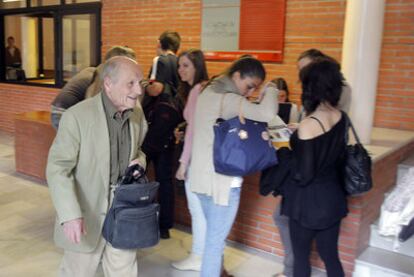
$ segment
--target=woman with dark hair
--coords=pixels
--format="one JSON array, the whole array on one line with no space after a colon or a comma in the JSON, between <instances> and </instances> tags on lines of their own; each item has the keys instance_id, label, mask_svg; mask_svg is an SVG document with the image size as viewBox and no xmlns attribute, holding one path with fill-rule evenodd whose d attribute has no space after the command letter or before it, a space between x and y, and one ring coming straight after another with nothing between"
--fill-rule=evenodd
<instances>
[{"instance_id":1,"label":"woman with dark hair","mask_svg":"<svg viewBox=\"0 0 414 277\"><path fill-rule=\"evenodd\" d=\"M244 57L237 60L222 74L211 81L199 96L195 113L193 142L192 153L188 176L191 191L195 192L199 199L207 222L207 230L205 238L205 247L202 260L201 277L221 277L223 256L225 241L230 231L236 216L239 204L241 187L243 181L242 176L227 176L215 172L213 160L213 146L214 136L213 127L217 118L229 119L239 115L240 109L246 118L263 122L267 122L276 115L277 108L274 104L277 96L277 92L261 93L260 97L261 101L257 104L249 102L247 98L260 86L265 78L265 70L261 62L251 57Z\"/></svg>"},{"instance_id":2,"label":"woman with dark hair","mask_svg":"<svg viewBox=\"0 0 414 277\"><path fill-rule=\"evenodd\" d=\"M285 79L281 78L277 78L270 81L275 84L279 92L278 95L278 103L279 107L278 111L278 115L286 124L293 123L297 123L298 121L298 110L297 105L291 102L290 103L289 94L289 89Z\"/></svg>"},{"instance_id":3,"label":"woman with dark hair","mask_svg":"<svg viewBox=\"0 0 414 277\"><path fill-rule=\"evenodd\" d=\"M208 75L203 52L197 49L191 49L180 53L178 60L178 71L180 78L178 90L178 96L185 107L183 112L183 116L187 123L184 140L183 150L179 160L180 164L175 176L179 180L185 180L185 189L188 207L191 215L193 240L191 254L183 260L172 263L172 266L180 270L190 270L201 271L202 256L204 251L204 242L206 230L206 221L202 210L200 201L195 193L191 192L186 176L187 171L191 158L191 153L194 125L194 117L196 102L205 82L208 80Z\"/></svg>"},{"instance_id":4,"label":"woman with dark hair","mask_svg":"<svg viewBox=\"0 0 414 277\"><path fill-rule=\"evenodd\" d=\"M282 208L282 214L289 216L289 226L294 256L294 277L307 277L311 276L310 255L312 240L316 240L317 249L324 263L329 277L340 277L345 275L338 254L338 240L341 220L348 214L346 196L341 179L341 170L345 148L345 115L337 107L342 92L343 80L339 64L333 59L320 58L315 60L300 71L300 80L302 84L302 102L307 115L301 122L297 131L292 134L290 141L293 156L291 173L291 177L284 188Z\"/></svg>"},{"instance_id":5,"label":"woman with dark hair","mask_svg":"<svg viewBox=\"0 0 414 277\"><path fill-rule=\"evenodd\" d=\"M297 60L297 66L299 70L300 70L311 63L315 60L323 58L328 59L335 61L335 59L327 55L321 51L317 49L309 49L301 53ZM348 83L343 78L344 84L342 88L342 93L340 99L338 103L338 108L348 113L350 110L352 95L351 89Z\"/></svg>"}]
</instances>

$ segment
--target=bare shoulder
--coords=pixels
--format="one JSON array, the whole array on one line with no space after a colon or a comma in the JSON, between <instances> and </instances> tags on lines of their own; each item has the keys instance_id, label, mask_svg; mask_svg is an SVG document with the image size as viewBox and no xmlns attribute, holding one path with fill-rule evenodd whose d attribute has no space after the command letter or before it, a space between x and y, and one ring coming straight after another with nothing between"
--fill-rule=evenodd
<instances>
[{"instance_id":1,"label":"bare shoulder","mask_svg":"<svg viewBox=\"0 0 414 277\"><path fill-rule=\"evenodd\" d=\"M309 118L304 118L300 123L298 129L298 136L299 138L304 140L311 139L319 135L323 134L323 130L321 128L319 124L316 120Z\"/></svg>"}]
</instances>

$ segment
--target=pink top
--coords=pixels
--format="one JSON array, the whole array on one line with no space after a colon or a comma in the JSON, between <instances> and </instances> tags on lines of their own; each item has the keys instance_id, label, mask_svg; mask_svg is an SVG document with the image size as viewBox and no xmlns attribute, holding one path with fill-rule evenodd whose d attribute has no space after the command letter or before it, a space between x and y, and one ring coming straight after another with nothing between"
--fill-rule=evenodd
<instances>
[{"instance_id":1,"label":"pink top","mask_svg":"<svg viewBox=\"0 0 414 277\"><path fill-rule=\"evenodd\" d=\"M187 166L189 164L191 157L191 152L193 139L194 125L194 117L197 100L202 88L201 84L199 83L192 88L189 94L183 113L184 119L186 120L187 124L185 133L183 150L179 161Z\"/></svg>"}]
</instances>

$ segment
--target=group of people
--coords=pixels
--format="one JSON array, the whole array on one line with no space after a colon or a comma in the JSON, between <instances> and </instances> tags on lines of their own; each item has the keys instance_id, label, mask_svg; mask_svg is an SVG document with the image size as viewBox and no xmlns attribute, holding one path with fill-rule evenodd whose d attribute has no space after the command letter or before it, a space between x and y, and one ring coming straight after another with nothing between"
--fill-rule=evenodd
<instances>
[{"instance_id":1,"label":"group of people","mask_svg":"<svg viewBox=\"0 0 414 277\"><path fill-rule=\"evenodd\" d=\"M238 115L241 108L245 117L257 121L268 122L278 115L294 130L291 140L292 162L291 176L284 186L281 206L276 209L274 216L285 248L285 270L280 276L310 276L309 258L312 239L316 239L318 251L326 265L328 276L344 276L337 247L341 219L347 214L346 198L340 178L340 166L345 144L345 120L340 108L348 110L350 99L337 61L314 49L303 52L298 61L302 86L302 111L289 101L289 91L283 78L268 83L260 90L258 101L252 102L247 99L261 87L266 78L265 68L260 61L249 55L238 58L222 73L210 79L202 50L195 49L184 50L177 56L181 40L179 33L166 31L158 38L157 51L148 78L144 78L132 48L116 46L109 50L102 65L85 69L69 81L52 104L52 123L58 132L50 150L47 167L47 179L57 215L55 230L55 243L65 250L60 269L60 276L93 276L101 261L105 276L138 276L136 251L113 248L101 235L103 223L113 197L113 192L118 180L129 166L138 164L145 169L148 163L153 164L156 181L160 183L159 199L160 209L159 221L161 238L168 239L174 220L173 154L176 137L184 136L184 144L175 178L185 181L185 190L191 218L193 241L190 255L183 260L171 263L176 269L201 271L201 277L229 276L223 267L223 254L226 240L236 217L239 205L243 176L227 176L215 172L213 162L213 127L218 116L228 119ZM174 130L183 119L187 122L184 134Z\"/></svg>"}]
</instances>

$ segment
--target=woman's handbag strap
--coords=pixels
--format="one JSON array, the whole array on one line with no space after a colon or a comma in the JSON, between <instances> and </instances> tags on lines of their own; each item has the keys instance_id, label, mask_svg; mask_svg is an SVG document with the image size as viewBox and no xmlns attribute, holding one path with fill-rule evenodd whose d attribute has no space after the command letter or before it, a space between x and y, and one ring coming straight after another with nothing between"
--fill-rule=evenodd
<instances>
[{"instance_id":1,"label":"woman's handbag strap","mask_svg":"<svg viewBox=\"0 0 414 277\"><path fill-rule=\"evenodd\" d=\"M357 143L357 144L361 144L360 141L359 136L358 136L350 118L346 112L343 112L344 117L345 115L346 120L346 124L345 141L348 143L349 138L348 133L349 128L351 128L352 132Z\"/></svg>"},{"instance_id":2,"label":"woman's handbag strap","mask_svg":"<svg viewBox=\"0 0 414 277\"><path fill-rule=\"evenodd\" d=\"M245 120L242 109L243 102L243 98L240 98L239 107L239 118L240 122L244 124L245 122ZM224 97L228 94L227 93L223 93L221 98L219 114L219 118L222 118L223 114L224 101Z\"/></svg>"}]
</instances>

